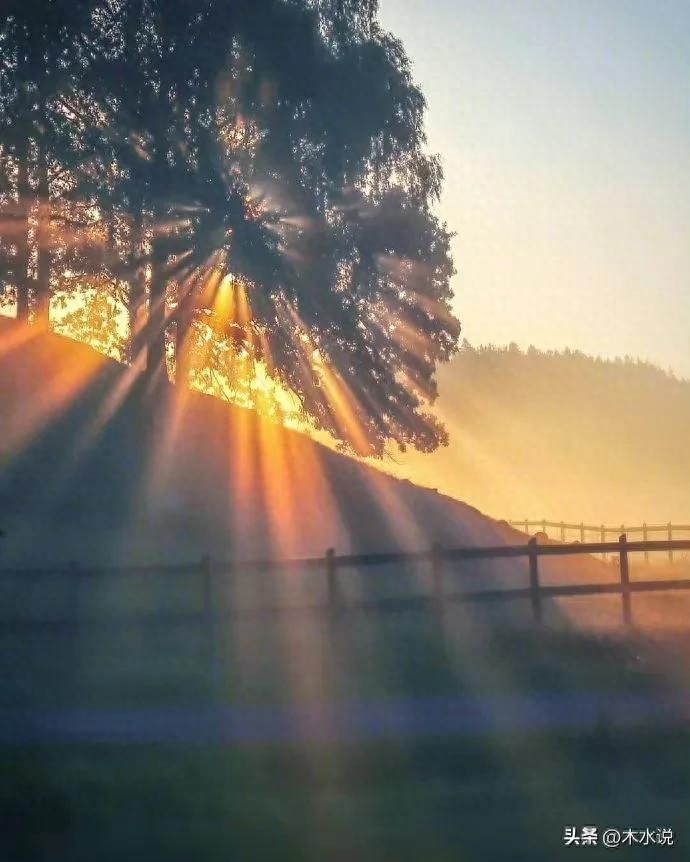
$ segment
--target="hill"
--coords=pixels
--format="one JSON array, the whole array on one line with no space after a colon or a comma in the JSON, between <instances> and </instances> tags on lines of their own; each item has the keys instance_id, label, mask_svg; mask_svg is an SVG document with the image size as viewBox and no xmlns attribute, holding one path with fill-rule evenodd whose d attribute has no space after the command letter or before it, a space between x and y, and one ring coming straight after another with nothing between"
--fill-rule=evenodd
<instances>
[{"instance_id":1,"label":"hill","mask_svg":"<svg viewBox=\"0 0 690 862\"><path fill-rule=\"evenodd\" d=\"M398 479L335 452L305 436L258 418L255 413L165 383L154 387L129 368L107 359L84 345L54 334L39 334L10 320L0 320L0 397L3 431L0 441L0 520L7 534L1 549L5 565L52 565L72 560L93 563L192 561L207 552L219 558L319 555L334 546L340 553L429 548L435 540L446 546L481 545L524 542L524 536L464 503ZM525 572L522 561L492 565L491 571ZM558 562L559 572L581 571L584 560Z\"/></svg>"},{"instance_id":2,"label":"hill","mask_svg":"<svg viewBox=\"0 0 690 862\"><path fill-rule=\"evenodd\" d=\"M498 517L517 520L524 517L600 523L683 522L690 513L690 453L687 442L690 431L690 381L681 380L649 364L630 359L609 361L570 351L557 353L492 347L474 348L466 344L453 361L440 369L438 412L450 432L450 446L426 457L410 452L400 457L395 473L464 500Z\"/></svg>"},{"instance_id":3,"label":"hill","mask_svg":"<svg viewBox=\"0 0 690 862\"><path fill-rule=\"evenodd\" d=\"M333 546L344 552L426 547L431 541L488 543L510 538L513 534L471 507L391 477L323 447L306 436L260 419L253 412L166 384L153 387L124 366L107 359L84 345L53 334L38 335L4 319L0 324L0 394L4 427L0 447L0 518L7 534L3 556L44 562L59 559L193 559L206 551L225 557L250 557L316 555Z\"/></svg>"}]
</instances>

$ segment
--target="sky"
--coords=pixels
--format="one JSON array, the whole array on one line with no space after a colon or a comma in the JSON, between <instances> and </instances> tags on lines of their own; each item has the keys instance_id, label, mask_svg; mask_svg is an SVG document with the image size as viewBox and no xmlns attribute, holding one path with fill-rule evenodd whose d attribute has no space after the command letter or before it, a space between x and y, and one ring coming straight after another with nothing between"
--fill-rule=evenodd
<instances>
[{"instance_id":1,"label":"sky","mask_svg":"<svg viewBox=\"0 0 690 862\"><path fill-rule=\"evenodd\" d=\"M470 343L534 345L542 349L576 348L593 355L641 357L690 379L690 1L684 0L381 0L381 23L403 41L413 65L413 74L428 100L427 129L430 149L442 156L447 180L439 213L457 235L454 243L456 308Z\"/></svg>"}]
</instances>

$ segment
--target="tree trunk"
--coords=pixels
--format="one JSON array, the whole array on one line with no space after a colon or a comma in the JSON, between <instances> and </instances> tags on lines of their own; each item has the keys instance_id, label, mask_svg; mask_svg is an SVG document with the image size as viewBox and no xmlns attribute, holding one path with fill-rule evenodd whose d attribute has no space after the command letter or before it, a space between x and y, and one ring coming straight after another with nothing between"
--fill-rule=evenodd
<instances>
[{"instance_id":1,"label":"tree trunk","mask_svg":"<svg viewBox=\"0 0 690 862\"><path fill-rule=\"evenodd\" d=\"M141 208L138 204L135 208L134 222L130 242L130 257L131 271L129 279L128 307L129 331L128 357L130 364L134 365L140 361L144 345L144 334L146 326L146 294L145 273L142 261L144 238L144 216Z\"/></svg>"},{"instance_id":2,"label":"tree trunk","mask_svg":"<svg viewBox=\"0 0 690 862\"><path fill-rule=\"evenodd\" d=\"M38 328L45 330L49 329L51 289L50 282L52 256L51 251L51 210L48 166L44 144L40 137L37 141L38 156L37 161L38 183L37 230L36 229L37 261L34 322Z\"/></svg>"},{"instance_id":3,"label":"tree trunk","mask_svg":"<svg viewBox=\"0 0 690 862\"><path fill-rule=\"evenodd\" d=\"M146 274L144 263L144 249L146 238L146 184L142 177L136 177L133 184L135 189L129 201L129 207L134 219L130 241L130 267L128 305L129 331L128 358L131 365L147 366L147 297ZM144 12L142 0L131 0L123 7L124 21L124 42L125 52L128 57L135 57L138 52L138 32L142 22ZM137 101L135 111L140 107Z\"/></svg>"},{"instance_id":4,"label":"tree trunk","mask_svg":"<svg viewBox=\"0 0 690 862\"><path fill-rule=\"evenodd\" d=\"M160 226L165 217L164 210L160 203L161 199L169 190L165 189L166 169L166 128L161 119L167 117L166 110L168 106L165 100L166 83L163 78L160 85L160 113L154 126L155 152L151 168L149 194L152 204L153 215L151 280L149 294L148 327L146 366L148 375L161 379L167 379L166 354L166 290L167 280L166 271L167 257L165 238L159 234Z\"/></svg>"},{"instance_id":5,"label":"tree trunk","mask_svg":"<svg viewBox=\"0 0 690 862\"><path fill-rule=\"evenodd\" d=\"M15 276L17 295L17 319L28 324L30 315L30 288L28 272L29 256L29 217L31 193L29 178L29 153L28 140L24 138L17 148L18 166L18 182L17 186L19 211L22 215L22 234L17 243L18 247L17 262Z\"/></svg>"},{"instance_id":6,"label":"tree trunk","mask_svg":"<svg viewBox=\"0 0 690 862\"><path fill-rule=\"evenodd\" d=\"M189 381L189 375L191 363L191 332L193 320L190 304L183 300L182 306L178 311L176 326L175 365L175 383L179 386L187 386Z\"/></svg>"},{"instance_id":7,"label":"tree trunk","mask_svg":"<svg viewBox=\"0 0 690 862\"><path fill-rule=\"evenodd\" d=\"M151 281L149 294L148 331L146 357L146 369L149 376L167 376L165 340L166 330L166 290L165 261L156 250L156 242L154 237L154 246Z\"/></svg>"},{"instance_id":8,"label":"tree trunk","mask_svg":"<svg viewBox=\"0 0 690 862\"><path fill-rule=\"evenodd\" d=\"M197 292L200 281L199 273L195 273L189 276L186 282L178 286L178 301L176 313L175 373L175 383L181 386L188 386L191 363L192 341L192 330L196 308Z\"/></svg>"}]
</instances>

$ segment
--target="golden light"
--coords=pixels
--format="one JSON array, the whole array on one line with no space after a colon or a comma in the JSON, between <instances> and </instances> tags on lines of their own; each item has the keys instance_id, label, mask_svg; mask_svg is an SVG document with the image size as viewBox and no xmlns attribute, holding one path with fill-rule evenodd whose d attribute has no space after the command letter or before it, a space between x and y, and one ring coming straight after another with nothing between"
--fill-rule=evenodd
<instances>
[{"instance_id":1,"label":"golden light","mask_svg":"<svg viewBox=\"0 0 690 862\"><path fill-rule=\"evenodd\" d=\"M5 455L18 453L85 394L102 369L106 361L105 357L86 347L79 350L79 362L68 365L55 361L60 355L60 346L55 341L36 338L35 328L15 324L12 334L3 336L0 346L0 355L13 377L16 387L22 382L21 390L26 397L21 409L12 409L10 404L3 405L3 432L0 442L0 451ZM46 386L37 369L51 366L55 362L55 372L51 377L50 386Z\"/></svg>"}]
</instances>

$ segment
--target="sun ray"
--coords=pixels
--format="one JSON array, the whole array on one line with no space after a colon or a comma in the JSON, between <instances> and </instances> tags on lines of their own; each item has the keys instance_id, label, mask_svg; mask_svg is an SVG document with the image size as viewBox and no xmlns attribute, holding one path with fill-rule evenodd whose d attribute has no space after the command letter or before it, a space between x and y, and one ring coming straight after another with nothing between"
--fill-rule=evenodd
<instances>
[{"instance_id":1,"label":"sun ray","mask_svg":"<svg viewBox=\"0 0 690 862\"><path fill-rule=\"evenodd\" d=\"M105 357L86 347L79 351L80 363L67 366L60 362L49 383L34 374L35 370L43 365L51 366L51 358L59 352L57 344L53 339L36 338L31 330L18 324L17 333L3 339L0 348L0 355L9 357L15 380L19 379L24 381L23 392L30 395L22 409L11 410L7 404L3 408L7 414L0 443L0 453L15 455L40 435L42 431L64 414L83 396L102 370L106 361ZM13 361L20 346L23 350L21 360ZM31 347L31 354L26 351L26 347Z\"/></svg>"}]
</instances>

